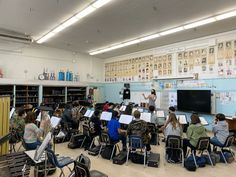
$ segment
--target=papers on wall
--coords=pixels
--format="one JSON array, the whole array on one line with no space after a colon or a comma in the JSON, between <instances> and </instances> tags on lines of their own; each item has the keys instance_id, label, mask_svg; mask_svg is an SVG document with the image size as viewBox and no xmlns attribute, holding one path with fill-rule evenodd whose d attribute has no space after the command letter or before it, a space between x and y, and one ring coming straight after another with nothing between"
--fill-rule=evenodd
<instances>
[{"instance_id":1,"label":"papers on wall","mask_svg":"<svg viewBox=\"0 0 236 177\"><path fill-rule=\"evenodd\" d=\"M121 111L125 111L126 107L125 105L122 105L119 110Z\"/></svg>"},{"instance_id":2,"label":"papers on wall","mask_svg":"<svg viewBox=\"0 0 236 177\"><path fill-rule=\"evenodd\" d=\"M141 116L140 119L146 121L147 122L151 122L151 113L149 113L143 112L142 114L141 112Z\"/></svg>"},{"instance_id":3,"label":"papers on wall","mask_svg":"<svg viewBox=\"0 0 236 177\"><path fill-rule=\"evenodd\" d=\"M158 117L165 117L164 111L156 111L157 118Z\"/></svg>"},{"instance_id":4,"label":"papers on wall","mask_svg":"<svg viewBox=\"0 0 236 177\"><path fill-rule=\"evenodd\" d=\"M9 118L11 119L15 111L15 108L13 107L10 112Z\"/></svg>"},{"instance_id":5,"label":"papers on wall","mask_svg":"<svg viewBox=\"0 0 236 177\"><path fill-rule=\"evenodd\" d=\"M208 123L205 119L204 117L199 117L200 120L202 125L208 125Z\"/></svg>"},{"instance_id":6,"label":"papers on wall","mask_svg":"<svg viewBox=\"0 0 236 177\"><path fill-rule=\"evenodd\" d=\"M133 120L133 116L129 115L122 114L119 119L119 122L123 124L128 124Z\"/></svg>"},{"instance_id":7,"label":"papers on wall","mask_svg":"<svg viewBox=\"0 0 236 177\"><path fill-rule=\"evenodd\" d=\"M92 110L87 110L84 115L84 117L86 117L91 118L94 113L94 111Z\"/></svg>"},{"instance_id":8,"label":"papers on wall","mask_svg":"<svg viewBox=\"0 0 236 177\"><path fill-rule=\"evenodd\" d=\"M180 124L187 124L187 120L186 115L176 115L176 117Z\"/></svg>"},{"instance_id":9,"label":"papers on wall","mask_svg":"<svg viewBox=\"0 0 236 177\"><path fill-rule=\"evenodd\" d=\"M50 120L51 124L53 128L57 127L61 120L61 118L53 116L52 116Z\"/></svg>"},{"instance_id":10,"label":"papers on wall","mask_svg":"<svg viewBox=\"0 0 236 177\"><path fill-rule=\"evenodd\" d=\"M101 120L110 121L112 116L112 113L110 112L104 112L106 111L102 112L100 119Z\"/></svg>"},{"instance_id":11,"label":"papers on wall","mask_svg":"<svg viewBox=\"0 0 236 177\"><path fill-rule=\"evenodd\" d=\"M52 135L50 131L46 136L42 143L39 147L35 152L34 160L38 161L41 157L44 151L48 145L52 137Z\"/></svg>"}]
</instances>

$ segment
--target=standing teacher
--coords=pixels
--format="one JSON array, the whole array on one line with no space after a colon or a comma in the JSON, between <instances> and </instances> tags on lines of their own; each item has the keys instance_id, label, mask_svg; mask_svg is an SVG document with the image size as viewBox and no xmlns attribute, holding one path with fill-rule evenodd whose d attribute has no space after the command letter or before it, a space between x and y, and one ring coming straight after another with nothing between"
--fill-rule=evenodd
<instances>
[{"instance_id":1,"label":"standing teacher","mask_svg":"<svg viewBox=\"0 0 236 177\"><path fill-rule=\"evenodd\" d=\"M157 96L156 98L156 93L155 89L152 89L151 92L151 94L146 97L144 93L143 95L145 100L146 99L147 100L148 99L149 100L148 104L150 104L147 106L154 106L156 110L155 100L156 102Z\"/></svg>"}]
</instances>

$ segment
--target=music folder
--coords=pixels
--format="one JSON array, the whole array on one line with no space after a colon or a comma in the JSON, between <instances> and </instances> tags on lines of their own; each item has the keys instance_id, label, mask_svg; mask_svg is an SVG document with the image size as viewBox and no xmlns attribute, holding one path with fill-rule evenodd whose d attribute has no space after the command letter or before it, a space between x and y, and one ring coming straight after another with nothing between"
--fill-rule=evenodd
<instances>
[{"instance_id":1,"label":"music folder","mask_svg":"<svg viewBox=\"0 0 236 177\"><path fill-rule=\"evenodd\" d=\"M124 105L122 105L119 110L121 111L125 111L126 110L126 106Z\"/></svg>"},{"instance_id":2,"label":"music folder","mask_svg":"<svg viewBox=\"0 0 236 177\"><path fill-rule=\"evenodd\" d=\"M187 124L187 120L186 115L176 115L176 117L180 124Z\"/></svg>"},{"instance_id":3,"label":"music folder","mask_svg":"<svg viewBox=\"0 0 236 177\"><path fill-rule=\"evenodd\" d=\"M53 128L57 127L61 120L61 118L53 116L52 116L50 120L51 124Z\"/></svg>"},{"instance_id":4,"label":"music folder","mask_svg":"<svg viewBox=\"0 0 236 177\"><path fill-rule=\"evenodd\" d=\"M86 117L91 118L94 112L93 110L87 110L84 115L84 117Z\"/></svg>"},{"instance_id":5,"label":"music folder","mask_svg":"<svg viewBox=\"0 0 236 177\"><path fill-rule=\"evenodd\" d=\"M151 122L151 113L144 112L140 114L142 115L141 116L140 119L143 120L147 122Z\"/></svg>"},{"instance_id":6,"label":"music folder","mask_svg":"<svg viewBox=\"0 0 236 177\"><path fill-rule=\"evenodd\" d=\"M133 120L133 116L129 115L122 114L119 119L119 122L122 124L131 124L129 123Z\"/></svg>"},{"instance_id":7,"label":"music folder","mask_svg":"<svg viewBox=\"0 0 236 177\"><path fill-rule=\"evenodd\" d=\"M160 110L162 111L156 111L157 118L158 117L165 117L164 111Z\"/></svg>"},{"instance_id":8,"label":"music folder","mask_svg":"<svg viewBox=\"0 0 236 177\"><path fill-rule=\"evenodd\" d=\"M208 125L208 123L204 117L199 117L200 120L202 125Z\"/></svg>"},{"instance_id":9,"label":"music folder","mask_svg":"<svg viewBox=\"0 0 236 177\"><path fill-rule=\"evenodd\" d=\"M112 116L112 113L110 112L103 111L101 115L100 120L110 121Z\"/></svg>"}]
</instances>

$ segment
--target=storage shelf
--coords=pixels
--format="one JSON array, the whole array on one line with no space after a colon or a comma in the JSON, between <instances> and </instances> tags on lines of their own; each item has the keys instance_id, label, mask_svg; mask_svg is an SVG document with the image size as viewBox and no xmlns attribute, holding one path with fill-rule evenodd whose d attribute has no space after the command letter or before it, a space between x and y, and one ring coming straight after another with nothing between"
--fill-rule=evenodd
<instances>
[{"instance_id":1,"label":"storage shelf","mask_svg":"<svg viewBox=\"0 0 236 177\"><path fill-rule=\"evenodd\" d=\"M65 95L43 95L43 97L65 97Z\"/></svg>"},{"instance_id":2,"label":"storage shelf","mask_svg":"<svg viewBox=\"0 0 236 177\"><path fill-rule=\"evenodd\" d=\"M16 102L16 104L35 104L39 102L37 102Z\"/></svg>"},{"instance_id":3,"label":"storage shelf","mask_svg":"<svg viewBox=\"0 0 236 177\"><path fill-rule=\"evenodd\" d=\"M38 98L38 96L17 96L16 94L16 98Z\"/></svg>"},{"instance_id":4,"label":"storage shelf","mask_svg":"<svg viewBox=\"0 0 236 177\"><path fill-rule=\"evenodd\" d=\"M38 90L16 90L16 92L38 92Z\"/></svg>"}]
</instances>

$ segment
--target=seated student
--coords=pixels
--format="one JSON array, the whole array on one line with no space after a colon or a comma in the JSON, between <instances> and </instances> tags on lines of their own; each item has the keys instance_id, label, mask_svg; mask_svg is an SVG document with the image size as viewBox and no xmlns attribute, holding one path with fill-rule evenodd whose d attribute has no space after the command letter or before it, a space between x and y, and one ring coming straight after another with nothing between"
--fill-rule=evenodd
<instances>
[{"instance_id":1,"label":"seated student","mask_svg":"<svg viewBox=\"0 0 236 177\"><path fill-rule=\"evenodd\" d=\"M149 110L151 114L151 123L156 124L154 125L158 126L158 118L156 114L153 112L155 111L155 107L151 105L150 107L149 105Z\"/></svg>"},{"instance_id":2,"label":"seated student","mask_svg":"<svg viewBox=\"0 0 236 177\"><path fill-rule=\"evenodd\" d=\"M213 136L210 141L211 143L211 144L219 146L223 146L226 140L229 135L229 128L228 124L225 119L225 115L220 113L216 115L215 120L215 125L213 125L213 129L212 130L214 134L214 138Z\"/></svg>"},{"instance_id":3,"label":"seated student","mask_svg":"<svg viewBox=\"0 0 236 177\"><path fill-rule=\"evenodd\" d=\"M123 147L123 151L126 151L126 137L125 135L126 131L121 129L120 126L121 126L118 120L117 115L118 117L118 113L117 111L113 111L112 113L112 117L110 121L109 121L107 126L108 130L108 134L110 138L111 141L117 141L121 140L122 142Z\"/></svg>"},{"instance_id":4,"label":"seated student","mask_svg":"<svg viewBox=\"0 0 236 177\"><path fill-rule=\"evenodd\" d=\"M114 108L115 104L114 106L114 103L110 103L108 104L108 108L107 112L112 112Z\"/></svg>"},{"instance_id":5,"label":"seated student","mask_svg":"<svg viewBox=\"0 0 236 177\"><path fill-rule=\"evenodd\" d=\"M99 111L97 110L95 110L93 116L90 118L89 123L90 133L92 137L100 136L101 134L102 129L101 126L101 122L99 116Z\"/></svg>"},{"instance_id":6,"label":"seated student","mask_svg":"<svg viewBox=\"0 0 236 177\"><path fill-rule=\"evenodd\" d=\"M170 113L169 116L169 121L170 121L164 130L164 133L166 139L169 135L183 136L182 135L182 130L180 125L177 119L175 114L174 113Z\"/></svg>"},{"instance_id":7,"label":"seated student","mask_svg":"<svg viewBox=\"0 0 236 177\"><path fill-rule=\"evenodd\" d=\"M16 138L18 139L19 137L19 139L23 137L24 132L25 122L26 112L24 108L20 108L18 111L18 113L13 119L12 127L16 133Z\"/></svg>"},{"instance_id":8,"label":"seated student","mask_svg":"<svg viewBox=\"0 0 236 177\"><path fill-rule=\"evenodd\" d=\"M40 127L43 132L42 134L42 138L44 139L48 133L50 130L51 132L52 127L49 115L49 112L47 111L42 110L41 112L41 116Z\"/></svg>"},{"instance_id":9,"label":"seated student","mask_svg":"<svg viewBox=\"0 0 236 177\"><path fill-rule=\"evenodd\" d=\"M33 150L37 148L37 146L40 146L41 144L41 142L39 140L43 132L42 128L38 128L35 123L36 117L35 113L31 112L28 112L26 117L25 120L26 126L25 124L24 135L24 140L26 147L27 150Z\"/></svg>"},{"instance_id":10,"label":"seated student","mask_svg":"<svg viewBox=\"0 0 236 177\"><path fill-rule=\"evenodd\" d=\"M151 149L150 143L150 140L148 128L147 122L144 122L146 121L140 119L141 114L140 113L137 109L133 114L135 119L129 124L127 131L127 135L136 135L141 137L143 141L143 142L146 146L146 149L149 154Z\"/></svg>"},{"instance_id":11,"label":"seated student","mask_svg":"<svg viewBox=\"0 0 236 177\"><path fill-rule=\"evenodd\" d=\"M109 105L109 103L110 102L106 101L104 106L103 107L103 111L107 111L109 107L108 103Z\"/></svg>"},{"instance_id":12,"label":"seated student","mask_svg":"<svg viewBox=\"0 0 236 177\"><path fill-rule=\"evenodd\" d=\"M62 127L64 128L68 128L77 129L78 127L78 126L77 122L74 121L72 117L71 105L70 104L66 104L65 107L65 109L62 116Z\"/></svg>"},{"instance_id":13,"label":"seated student","mask_svg":"<svg viewBox=\"0 0 236 177\"><path fill-rule=\"evenodd\" d=\"M198 142L199 138L203 137L207 137L205 126L201 125L199 117L197 114L192 114L191 117L191 123L187 130L186 134L188 139L184 139L183 142L183 146L184 156L186 156L187 151L187 147L191 147L189 148L194 149L196 146Z\"/></svg>"}]
</instances>

